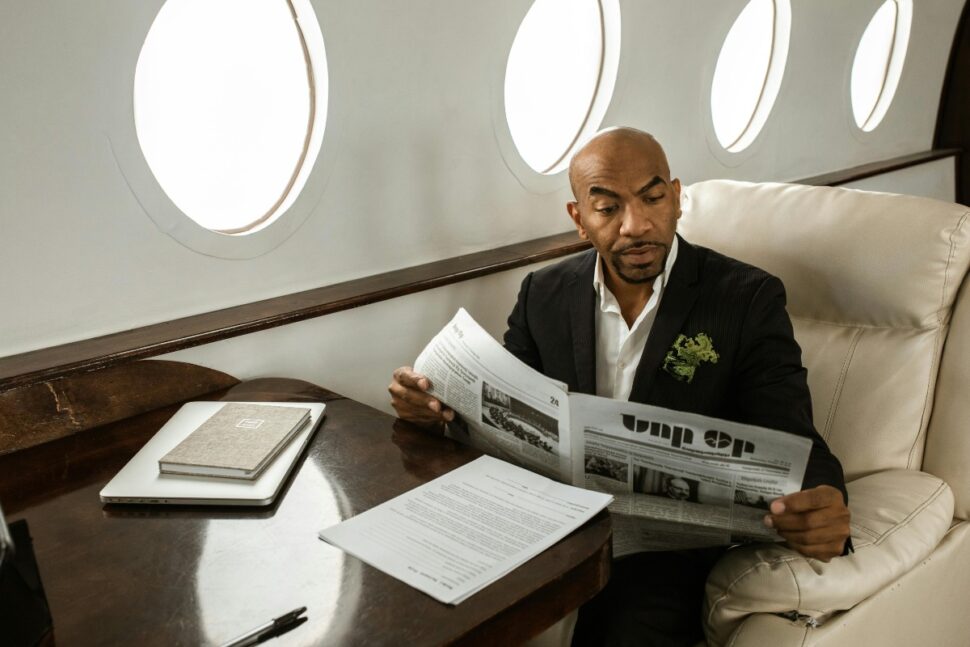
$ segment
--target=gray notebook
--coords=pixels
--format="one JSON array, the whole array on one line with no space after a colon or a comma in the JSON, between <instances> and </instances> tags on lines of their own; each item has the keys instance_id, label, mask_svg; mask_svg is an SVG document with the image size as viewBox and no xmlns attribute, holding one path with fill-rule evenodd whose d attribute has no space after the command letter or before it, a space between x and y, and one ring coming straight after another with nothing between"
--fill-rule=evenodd
<instances>
[{"instance_id":1,"label":"gray notebook","mask_svg":"<svg viewBox=\"0 0 970 647\"><path fill-rule=\"evenodd\" d=\"M288 407L266 404L228 403L214 414L159 460L159 471L163 473L253 480L259 476L294 436L298 434L310 421L310 409L305 407Z\"/></svg>"}]
</instances>

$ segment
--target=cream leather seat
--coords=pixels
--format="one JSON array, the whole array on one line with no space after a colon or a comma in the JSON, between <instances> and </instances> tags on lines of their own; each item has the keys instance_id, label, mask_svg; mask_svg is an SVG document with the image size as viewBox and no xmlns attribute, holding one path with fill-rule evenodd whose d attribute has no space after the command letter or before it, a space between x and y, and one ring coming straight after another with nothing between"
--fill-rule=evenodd
<instances>
[{"instance_id":1,"label":"cream leather seat","mask_svg":"<svg viewBox=\"0 0 970 647\"><path fill-rule=\"evenodd\" d=\"M843 464L848 482L855 554L822 564L777 544L733 548L714 569L708 581L704 623L710 645L969 645L970 641L970 291L970 214L965 206L919 198L824 187L708 181L686 188L680 231L690 240L763 268L784 280L788 294L788 307L809 373L816 426Z\"/></svg>"}]
</instances>

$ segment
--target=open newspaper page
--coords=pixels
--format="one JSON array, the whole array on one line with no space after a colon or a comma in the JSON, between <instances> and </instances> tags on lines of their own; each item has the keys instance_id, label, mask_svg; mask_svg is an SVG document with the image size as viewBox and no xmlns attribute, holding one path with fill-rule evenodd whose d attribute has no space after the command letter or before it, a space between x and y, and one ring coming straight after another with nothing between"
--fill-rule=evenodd
<instances>
[{"instance_id":1,"label":"open newspaper page","mask_svg":"<svg viewBox=\"0 0 970 647\"><path fill-rule=\"evenodd\" d=\"M463 308L431 341L417 358L414 369L429 378L432 384L431 393L458 413L455 421L448 425L448 435L488 454L528 468L547 476L569 483L572 470L566 385L555 381L528 367L506 350L482 328Z\"/></svg>"},{"instance_id":2,"label":"open newspaper page","mask_svg":"<svg viewBox=\"0 0 970 647\"><path fill-rule=\"evenodd\" d=\"M751 541L780 541L780 536L762 522L772 499L800 490L812 442L797 435L652 406L578 394L570 395L570 416L574 437L582 436L582 451L575 447L573 483L615 495L609 509L614 515L614 556L649 550L668 550Z\"/></svg>"}]
</instances>

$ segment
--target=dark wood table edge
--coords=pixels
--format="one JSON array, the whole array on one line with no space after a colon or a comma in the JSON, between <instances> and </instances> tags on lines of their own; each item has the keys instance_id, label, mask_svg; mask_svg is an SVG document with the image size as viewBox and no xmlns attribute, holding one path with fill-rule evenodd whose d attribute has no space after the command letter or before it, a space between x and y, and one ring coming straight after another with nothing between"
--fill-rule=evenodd
<instances>
[{"instance_id":1,"label":"dark wood table edge","mask_svg":"<svg viewBox=\"0 0 970 647\"><path fill-rule=\"evenodd\" d=\"M547 583L530 594L514 602L516 606L510 606L466 634L452 644L465 646L518 644L535 637L590 600L604 588L611 575L612 557L612 530L608 511L604 510L575 532L585 532L591 526L607 526L608 530L605 542L577 566L566 576ZM563 604L563 585L571 589L570 599L577 603Z\"/></svg>"}]
</instances>

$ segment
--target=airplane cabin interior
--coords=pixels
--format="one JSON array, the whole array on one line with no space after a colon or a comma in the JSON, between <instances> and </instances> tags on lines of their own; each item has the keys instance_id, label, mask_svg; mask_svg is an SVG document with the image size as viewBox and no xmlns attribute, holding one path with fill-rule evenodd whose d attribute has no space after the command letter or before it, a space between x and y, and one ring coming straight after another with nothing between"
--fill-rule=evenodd
<instances>
[{"instance_id":1,"label":"airplane cabin interior","mask_svg":"<svg viewBox=\"0 0 970 647\"><path fill-rule=\"evenodd\" d=\"M504 383L475 385L465 369L422 362L464 384L433 385L445 405L482 412L431 432L398 417L388 386L462 310L499 344L531 285L597 246L570 215L571 159L619 127L650 133L666 152L668 188L678 179L675 263L704 248L777 276L807 377L814 430L843 468L852 549L827 561L804 556L786 542L732 542L707 575L694 646L970 646L970 198L970 6L962 0L510 0L495 2L358 0L2 0L0 18L0 645L227 645L250 629L253 641L284 645L573 645L577 613L624 568L617 539L626 526L616 501L650 492L671 497L681 514L708 490L686 477L652 475L636 462L568 455L562 423ZM478 460L474 425L486 425L529 458L555 452L590 484L615 483L613 504L458 603L443 603L319 534ZM250 479L265 489L238 497L220 483L239 475L167 475L156 470L162 439L196 432L222 401L307 409ZM177 485L111 497L104 488L134 461L147 459L145 482ZM681 383L699 394L719 355L683 352ZM725 369L733 357L718 329L671 331L698 345L710 333ZM408 560L388 525L380 530L388 553ZM584 342L575 337L560 349L568 364ZM669 343L653 352L669 374ZM664 283L657 322L674 298ZM477 389L478 405L447 399Z\"/></svg>"}]
</instances>

